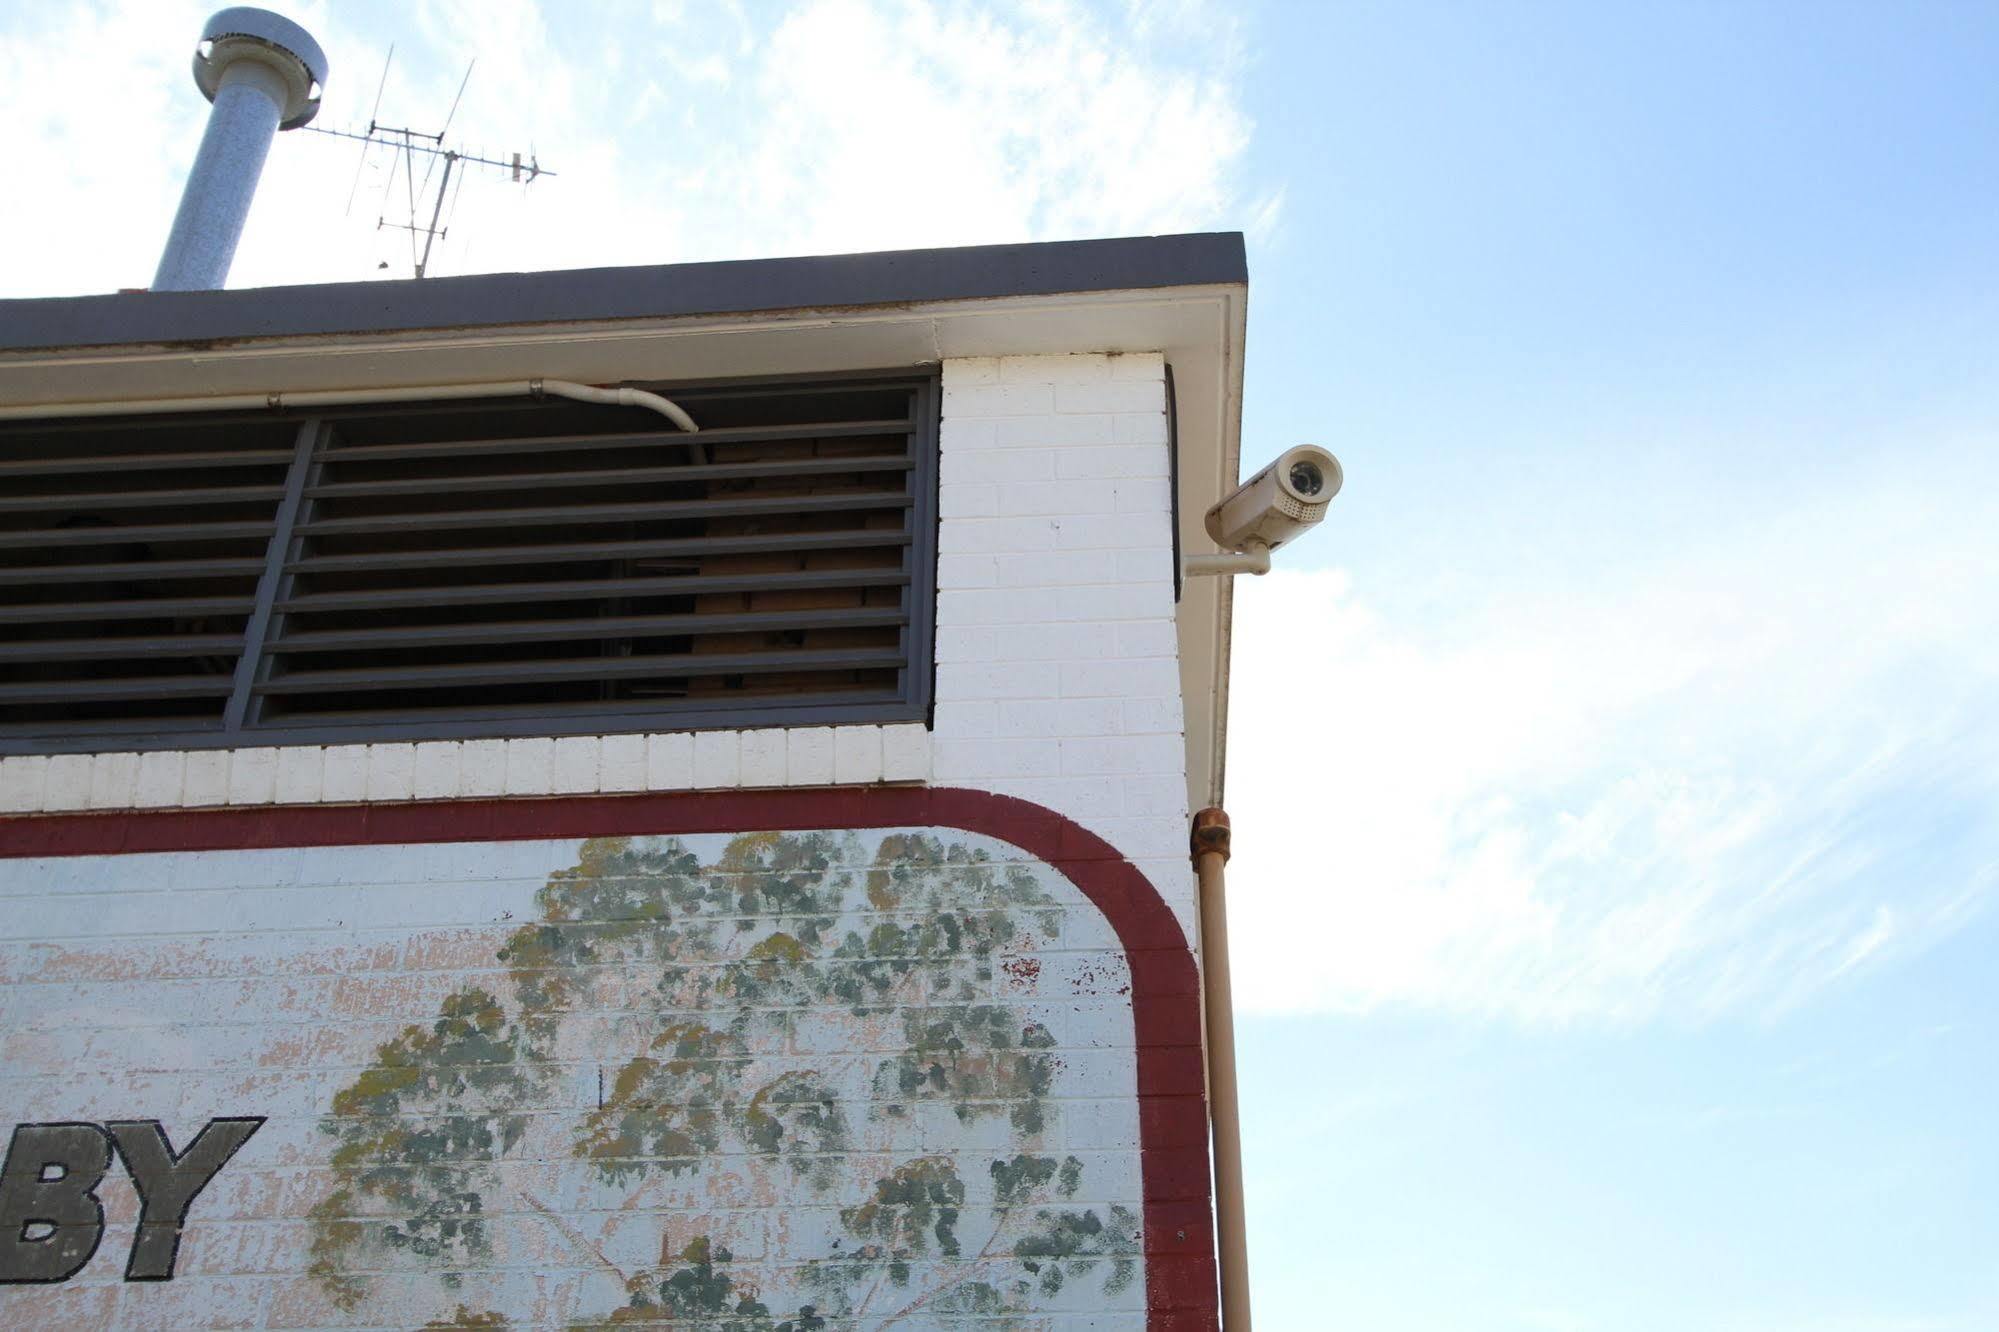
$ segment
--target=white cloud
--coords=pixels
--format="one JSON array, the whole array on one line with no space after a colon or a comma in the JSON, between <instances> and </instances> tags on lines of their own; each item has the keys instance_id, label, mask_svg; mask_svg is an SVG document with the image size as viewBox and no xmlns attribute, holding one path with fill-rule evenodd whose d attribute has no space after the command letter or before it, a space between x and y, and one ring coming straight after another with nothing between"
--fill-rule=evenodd
<instances>
[{"instance_id":1,"label":"white cloud","mask_svg":"<svg viewBox=\"0 0 1999 1332\"><path fill-rule=\"evenodd\" d=\"M1578 570L1558 589L1536 589L1500 574L1472 581L1489 599L1454 625L1399 614L1396 585L1332 570L1239 581L1229 792L1239 832L1231 895L1242 1003L1251 1009L1352 1011L1398 1005L1538 1022L1701 1021L1725 1014L1780 1012L1843 980L1919 950L1976 912L1999 879L1999 564L1983 509L1996 481L1989 446L1900 452L1895 466L1839 475L1756 529L1709 533L1629 567ZM1312 711L1328 719L1317 746L1299 747L1290 728Z\"/></svg>"},{"instance_id":2,"label":"white cloud","mask_svg":"<svg viewBox=\"0 0 1999 1332\"><path fill-rule=\"evenodd\" d=\"M195 5L130 1L111 6L21 6L11 11L0 45L0 116L8 126L7 202L0 210L0 272L6 295L41 295L103 290L148 282L174 211L181 177L193 156L207 109L188 76L188 58L205 14Z\"/></svg>"},{"instance_id":3,"label":"white cloud","mask_svg":"<svg viewBox=\"0 0 1999 1332\"><path fill-rule=\"evenodd\" d=\"M364 28L351 8L295 3L291 12L320 38L334 64L322 125L366 125L389 41L397 43L382 119L427 128L444 115L469 59L478 62L451 138L496 155L530 149L559 174L524 191L495 171L469 173L432 271L461 273L960 244L1271 224L1282 191L1241 178L1249 133L1233 40L1188 41L1190 6L1142 8L1116 19L1067 0L1020 6L932 6L908 0L803 0L784 6L607 5L572 11L524 0L419 0ZM207 111L187 76L186 57L209 5L171 0L108 0L100 4L17 12L0 23L0 115L18 129L13 179L32 183L31 204L0 216L0 242L22 259L4 266L0 295L68 294L147 282ZM408 219L407 177L376 149L347 211L360 148L322 135L280 136L232 274L232 286L408 276L410 242L389 224ZM87 96L49 53L68 51L93 70Z\"/></svg>"},{"instance_id":4,"label":"white cloud","mask_svg":"<svg viewBox=\"0 0 1999 1332\"><path fill-rule=\"evenodd\" d=\"M797 11L773 32L758 79L771 119L745 174L754 212L812 217L812 229L855 248L873 245L884 227L895 244L1024 239L1051 235L1130 234L1202 223L1226 215L1233 203L1229 172L1246 144L1248 127L1226 80L1213 73L1160 67L1141 42L1128 43L1072 5L1048 5L985 13L908 4L880 7L856 0L820 0Z\"/></svg>"}]
</instances>

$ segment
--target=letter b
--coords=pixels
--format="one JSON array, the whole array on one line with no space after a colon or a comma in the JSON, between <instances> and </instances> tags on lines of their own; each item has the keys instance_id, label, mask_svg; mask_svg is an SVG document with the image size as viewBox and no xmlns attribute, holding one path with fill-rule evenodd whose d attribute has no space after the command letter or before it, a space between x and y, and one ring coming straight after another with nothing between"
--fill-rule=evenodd
<instances>
[{"instance_id":1,"label":"letter b","mask_svg":"<svg viewBox=\"0 0 1999 1332\"><path fill-rule=\"evenodd\" d=\"M65 1281L88 1263L100 1243L104 1228L104 1209L95 1191L110 1164L112 1143L105 1131L93 1123L68 1122L16 1125L0 1177L0 1283L48 1283Z\"/></svg>"}]
</instances>

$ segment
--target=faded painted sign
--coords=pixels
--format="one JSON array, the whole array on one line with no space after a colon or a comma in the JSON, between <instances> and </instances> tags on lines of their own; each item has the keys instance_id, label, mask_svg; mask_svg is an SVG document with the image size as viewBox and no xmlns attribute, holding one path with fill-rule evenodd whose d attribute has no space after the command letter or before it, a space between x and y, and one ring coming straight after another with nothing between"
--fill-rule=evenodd
<instances>
[{"instance_id":1,"label":"faded painted sign","mask_svg":"<svg viewBox=\"0 0 1999 1332\"><path fill-rule=\"evenodd\" d=\"M1061 871L1002 840L941 827L59 856L0 861L7 938L0 956L0 1114L19 1124L101 1125L104 1159L79 1135L96 1188L64 1195L79 1227L101 1201L103 1249L42 1249L41 1284L0 1287L0 1323L190 1326L575 1327L670 1325L775 1332L854 1327L1143 1327L1148 1269L1131 968L1110 923ZM264 1121L221 1155L217 1124Z\"/></svg>"},{"instance_id":2,"label":"faded painted sign","mask_svg":"<svg viewBox=\"0 0 1999 1332\"><path fill-rule=\"evenodd\" d=\"M102 1242L107 1220L98 1190L110 1165L113 1147L129 1172L141 1209L124 1274L126 1281L171 1281L180 1238L192 1201L263 1122L261 1116L212 1119L186 1148L175 1151L158 1120L115 1121L107 1125L67 1122L16 1125L0 1170L0 1284L42 1284L67 1281L87 1264Z\"/></svg>"}]
</instances>

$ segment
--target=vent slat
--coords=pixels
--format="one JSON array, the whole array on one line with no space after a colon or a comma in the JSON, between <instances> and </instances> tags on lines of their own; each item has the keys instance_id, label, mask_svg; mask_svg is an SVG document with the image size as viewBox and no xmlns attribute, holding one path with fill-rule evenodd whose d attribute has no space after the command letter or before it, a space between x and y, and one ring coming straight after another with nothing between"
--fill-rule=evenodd
<instances>
[{"instance_id":1,"label":"vent slat","mask_svg":"<svg viewBox=\"0 0 1999 1332\"><path fill-rule=\"evenodd\" d=\"M654 557L900 547L908 542L904 529L864 529L734 537L697 537L631 541L472 547L342 556L310 556L284 566L291 573L316 573L514 564L582 563Z\"/></svg>"},{"instance_id":2,"label":"vent slat","mask_svg":"<svg viewBox=\"0 0 1999 1332\"><path fill-rule=\"evenodd\" d=\"M733 614L684 614L496 622L466 626L448 625L401 629L365 629L290 633L271 650L279 656L309 653L397 647L555 641L585 641L630 637L660 637L693 634L775 633L824 628L901 626L909 619L899 607L863 610L801 611Z\"/></svg>"},{"instance_id":3,"label":"vent slat","mask_svg":"<svg viewBox=\"0 0 1999 1332\"><path fill-rule=\"evenodd\" d=\"M58 723L43 721L0 721L0 738L22 742L47 740L50 736L79 737L103 736L112 738L96 747L109 748L132 745L134 734L183 740L194 737L214 735L222 731L220 708L211 706L211 712L171 711L164 708L148 712L144 720L137 722L127 717L111 719L66 719ZM8 715L0 709L0 719Z\"/></svg>"},{"instance_id":4,"label":"vent slat","mask_svg":"<svg viewBox=\"0 0 1999 1332\"><path fill-rule=\"evenodd\" d=\"M274 502L284 493L282 485L259 485L59 494L24 497L0 495L0 513L111 509L218 504L242 504Z\"/></svg>"},{"instance_id":5,"label":"vent slat","mask_svg":"<svg viewBox=\"0 0 1999 1332\"><path fill-rule=\"evenodd\" d=\"M60 703L78 700L107 701L225 697L231 692L232 678L225 674L198 676L161 676L103 680L73 680L42 683L0 683L0 703Z\"/></svg>"},{"instance_id":6,"label":"vent slat","mask_svg":"<svg viewBox=\"0 0 1999 1332\"><path fill-rule=\"evenodd\" d=\"M478 722L530 721L535 725L525 729L517 725L507 728L506 734L574 734L586 731L632 730L638 722L658 721L660 705L656 700L603 701L552 717L544 704L413 707L397 709L397 719L409 723L434 726L440 734L456 733L475 734ZM784 697L787 719L796 725L813 722L809 709L894 704L904 697L896 690L877 687L787 693ZM358 729L375 723L367 715L333 710L289 709L286 713L287 725L323 728L344 726ZM762 701L755 695L728 694L675 700L675 715L741 711Z\"/></svg>"},{"instance_id":7,"label":"vent slat","mask_svg":"<svg viewBox=\"0 0 1999 1332\"><path fill-rule=\"evenodd\" d=\"M7 479L93 473L107 471L124 473L144 471L212 469L275 466L280 469L291 461L294 451L286 449L254 449L69 457L58 455L45 458L0 461L0 476Z\"/></svg>"},{"instance_id":8,"label":"vent slat","mask_svg":"<svg viewBox=\"0 0 1999 1332\"><path fill-rule=\"evenodd\" d=\"M653 678L689 679L709 676L817 670L890 669L903 663L901 651L891 648L728 654L652 654L636 656L515 661L473 666L378 667L290 673L255 687L258 694L283 694L538 682L542 681Z\"/></svg>"},{"instance_id":9,"label":"vent slat","mask_svg":"<svg viewBox=\"0 0 1999 1332\"><path fill-rule=\"evenodd\" d=\"M377 610L387 608L591 600L644 594L667 595L868 588L905 585L911 580L905 571L885 570L839 570L785 574L647 577L431 587L364 592L309 594L280 601L275 608L288 614L321 611Z\"/></svg>"},{"instance_id":10,"label":"vent slat","mask_svg":"<svg viewBox=\"0 0 1999 1332\"><path fill-rule=\"evenodd\" d=\"M0 643L0 662L131 659L225 653L233 657L242 648L242 637L235 634L194 634L150 637L60 639L37 642Z\"/></svg>"},{"instance_id":11,"label":"vent slat","mask_svg":"<svg viewBox=\"0 0 1999 1332\"><path fill-rule=\"evenodd\" d=\"M36 549L52 546L112 545L159 541L200 541L254 539L268 539L275 530L274 522L188 522L169 524L109 525L29 531L0 531L0 549Z\"/></svg>"},{"instance_id":12,"label":"vent slat","mask_svg":"<svg viewBox=\"0 0 1999 1332\"><path fill-rule=\"evenodd\" d=\"M204 615L244 615L254 608L254 598L249 596L106 601L0 607L0 624L66 623L97 620L123 620Z\"/></svg>"},{"instance_id":13,"label":"vent slat","mask_svg":"<svg viewBox=\"0 0 1999 1332\"><path fill-rule=\"evenodd\" d=\"M706 480L878 473L908 470L913 464L906 455L794 460L775 459L756 463L625 468L418 478L329 484L308 487L305 493L312 498L446 494L578 486L624 485L654 482L689 484Z\"/></svg>"},{"instance_id":14,"label":"vent slat","mask_svg":"<svg viewBox=\"0 0 1999 1332\"><path fill-rule=\"evenodd\" d=\"M870 491L831 495L793 495L723 500L666 501L646 503L556 505L503 509L435 511L345 519L312 520L301 524L300 530L309 537L348 534L397 533L483 527L509 527L623 521L664 521L679 517L767 516L771 514L841 512L904 508L912 503L907 493Z\"/></svg>"},{"instance_id":15,"label":"vent slat","mask_svg":"<svg viewBox=\"0 0 1999 1332\"><path fill-rule=\"evenodd\" d=\"M26 568L0 568L0 586L39 585L56 585L90 581L143 581L182 578L256 577L264 569L265 559L258 557L76 564L39 565Z\"/></svg>"},{"instance_id":16,"label":"vent slat","mask_svg":"<svg viewBox=\"0 0 1999 1332\"><path fill-rule=\"evenodd\" d=\"M324 455L329 462L445 457L468 458L519 453L551 454L574 451L634 448L683 448L692 442L708 447L730 444L907 433L913 426L907 418L835 422L824 422L774 427L704 428L697 437L675 432L594 435L582 434L475 439L405 444L363 445L337 444Z\"/></svg>"}]
</instances>

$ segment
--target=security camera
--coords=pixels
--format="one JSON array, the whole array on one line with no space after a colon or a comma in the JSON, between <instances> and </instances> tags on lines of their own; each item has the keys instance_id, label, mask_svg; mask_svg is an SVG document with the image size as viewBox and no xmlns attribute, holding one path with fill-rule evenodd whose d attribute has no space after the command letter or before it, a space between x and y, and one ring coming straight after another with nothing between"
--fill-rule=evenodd
<instances>
[{"instance_id":1,"label":"security camera","mask_svg":"<svg viewBox=\"0 0 1999 1332\"><path fill-rule=\"evenodd\" d=\"M1270 552L1322 520L1330 502L1342 487L1343 475L1339 462L1328 450L1303 444L1288 450L1211 508L1204 517L1207 531L1228 554L1191 554L1182 559L1183 576L1264 574L1271 568Z\"/></svg>"},{"instance_id":2,"label":"security camera","mask_svg":"<svg viewBox=\"0 0 1999 1332\"><path fill-rule=\"evenodd\" d=\"M1275 549L1322 520L1332 498L1339 492L1343 479L1340 463L1329 451L1309 444L1289 449L1206 512L1205 529L1224 550L1245 551L1257 545Z\"/></svg>"}]
</instances>

